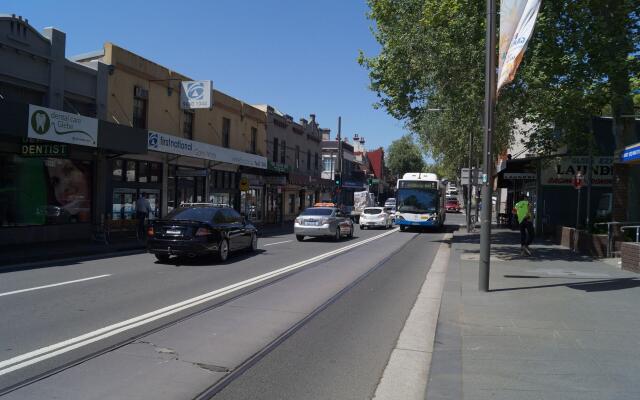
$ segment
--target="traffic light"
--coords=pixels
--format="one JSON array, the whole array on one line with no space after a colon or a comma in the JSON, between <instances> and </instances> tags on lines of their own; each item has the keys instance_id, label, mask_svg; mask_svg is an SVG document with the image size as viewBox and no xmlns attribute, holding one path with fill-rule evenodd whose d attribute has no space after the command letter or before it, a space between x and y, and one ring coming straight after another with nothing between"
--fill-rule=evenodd
<instances>
[{"instance_id":1,"label":"traffic light","mask_svg":"<svg viewBox=\"0 0 640 400\"><path fill-rule=\"evenodd\" d=\"M340 188L341 186L342 181L341 180L341 174L339 173L335 173L334 178L335 184L337 188Z\"/></svg>"},{"instance_id":2,"label":"traffic light","mask_svg":"<svg viewBox=\"0 0 640 400\"><path fill-rule=\"evenodd\" d=\"M373 183L373 179L372 178L368 178L368 184L370 187Z\"/></svg>"}]
</instances>

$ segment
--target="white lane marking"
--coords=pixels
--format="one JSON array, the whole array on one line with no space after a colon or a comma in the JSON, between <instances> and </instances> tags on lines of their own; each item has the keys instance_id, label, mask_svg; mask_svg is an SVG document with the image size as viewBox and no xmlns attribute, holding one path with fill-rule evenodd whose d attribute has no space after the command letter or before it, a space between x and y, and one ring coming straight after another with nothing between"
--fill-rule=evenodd
<instances>
[{"instance_id":1,"label":"white lane marking","mask_svg":"<svg viewBox=\"0 0 640 400\"><path fill-rule=\"evenodd\" d=\"M107 338L134 328L171 315L245 288L273 278L352 249L396 232L397 228L381 234L299 262L210 292L186 300L106 327L48 346L0 362L0 376L1 376L39 362Z\"/></svg>"},{"instance_id":2,"label":"white lane marking","mask_svg":"<svg viewBox=\"0 0 640 400\"><path fill-rule=\"evenodd\" d=\"M35 287L17 290L8 292L0 293L0 297L5 296L26 292L38 290L48 288L65 285L75 283L87 281L101 278L111 276L111 274L105 274L103 275L95 276L86 278L57 283Z\"/></svg>"},{"instance_id":3,"label":"white lane marking","mask_svg":"<svg viewBox=\"0 0 640 400\"><path fill-rule=\"evenodd\" d=\"M292 242L292 240L288 240L284 241L272 243L262 245L264 246L269 246L281 244L285 243Z\"/></svg>"}]
</instances>

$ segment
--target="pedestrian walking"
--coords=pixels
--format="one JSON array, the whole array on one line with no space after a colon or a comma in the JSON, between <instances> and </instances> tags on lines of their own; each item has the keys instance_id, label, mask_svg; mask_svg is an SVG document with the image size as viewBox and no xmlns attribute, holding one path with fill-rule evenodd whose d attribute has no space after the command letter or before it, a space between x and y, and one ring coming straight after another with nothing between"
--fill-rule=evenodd
<instances>
[{"instance_id":1,"label":"pedestrian walking","mask_svg":"<svg viewBox=\"0 0 640 400\"><path fill-rule=\"evenodd\" d=\"M140 239L144 238L145 232L145 221L148 217L151 211L150 203L146 197L146 193L141 193L137 200L135 204L136 213L136 217L138 221L138 238Z\"/></svg>"},{"instance_id":2,"label":"pedestrian walking","mask_svg":"<svg viewBox=\"0 0 640 400\"><path fill-rule=\"evenodd\" d=\"M521 237L521 255L526 255L524 254L532 255L529 246L533 240L534 230L532 222L531 207L528 198L526 197L514 205L513 212L516 216L519 224Z\"/></svg>"}]
</instances>

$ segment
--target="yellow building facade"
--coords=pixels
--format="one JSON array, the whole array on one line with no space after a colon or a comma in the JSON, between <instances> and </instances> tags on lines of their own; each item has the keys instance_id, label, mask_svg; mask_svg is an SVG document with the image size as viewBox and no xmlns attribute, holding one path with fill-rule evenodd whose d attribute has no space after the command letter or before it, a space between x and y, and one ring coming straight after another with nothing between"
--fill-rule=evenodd
<instances>
[{"instance_id":1,"label":"yellow building facade","mask_svg":"<svg viewBox=\"0 0 640 400\"><path fill-rule=\"evenodd\" d=\"M106 43L102 50L76 57L75 61L85 64L104 63L108 69L106 96L106 119L110 122L148 131L149 139L148 154L119 155L110 159L111 178L109 191L113 219L128 219L133 217L132 205L141 194L146 194L152 205L155 217L160 217L183 203L210 202L232 206L242 212L247 211L255 222L261 222L264 197L261 177L266 169L266 117L262 111L213 88L211 95L213 105L209 108L183 109L180 102L181 84L192 79L111 43ZM251 182L251 189L240 192L240 180ZM167 146L157 146L158 140Z\"/></svg>"}]
</instances>

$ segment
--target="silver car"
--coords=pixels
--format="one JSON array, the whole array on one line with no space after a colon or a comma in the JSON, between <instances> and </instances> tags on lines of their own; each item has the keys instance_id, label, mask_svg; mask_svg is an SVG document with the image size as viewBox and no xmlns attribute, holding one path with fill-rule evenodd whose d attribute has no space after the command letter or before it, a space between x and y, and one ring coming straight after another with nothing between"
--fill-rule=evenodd
<instances>
[{"instance_id":1,"label":"silver car","mask_svg":"<svg viewBox=\"0 0 640 400\"><path fill-rule=\"evenodd\" d=\"M346 236L350 238L353 237L354 228L352 220L342 213L339 209L330 207L311 207L306 209L295 219L294 228L294 232L298 241L303 241L305 237L330 237L337 241Z\"/></svg>"}]
</instances>

